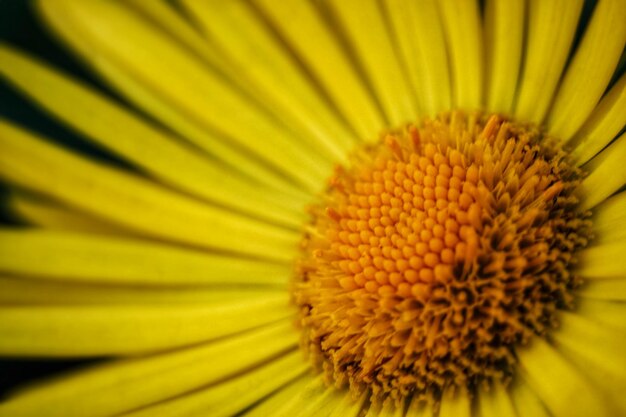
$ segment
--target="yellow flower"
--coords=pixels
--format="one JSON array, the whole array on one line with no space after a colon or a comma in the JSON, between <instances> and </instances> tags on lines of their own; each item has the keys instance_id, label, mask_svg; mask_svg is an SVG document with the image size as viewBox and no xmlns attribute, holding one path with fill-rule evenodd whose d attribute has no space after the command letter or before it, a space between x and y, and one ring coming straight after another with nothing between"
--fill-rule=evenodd
<instances>
[{"instance_id":1,"label":"yellow flower","mask_svg":"<svg viewBox=\"0 0 626 417\"><path fill-rule=\"evenodd\" d=\"M0 178L9 190L4 209L26 226L0 229L0 355L8 358L101 359L97 364L11 392L0 403L0 416L146 415L253 416L626 416L626 198L626 137L626 77L619 68L626 41L626 1L540 0L326 0L182 0L176 1L38 0L35 7L52 31L120 96L115 98L67 75L6 43L0 44L0 77L53 117L125 162L119 166L70 149L11 121L0 118Z\"/></svg>"}]
</instances>

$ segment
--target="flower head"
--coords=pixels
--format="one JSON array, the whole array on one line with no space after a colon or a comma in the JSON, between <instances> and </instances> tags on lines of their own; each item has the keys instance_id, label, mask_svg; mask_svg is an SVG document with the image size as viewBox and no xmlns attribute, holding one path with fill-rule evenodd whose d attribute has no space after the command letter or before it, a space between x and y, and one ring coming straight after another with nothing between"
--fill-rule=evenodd
<instances>
[{"instance_id":1,"label":"flower head","mask_svg":"<svg viewBox=\"0 0 626 417\"><path fill-rule=\"evenodd\" d=\"M11 392L0 403L0 416L37 415L386 416L613 416L626 414L626 303L625 224L626 81L620 61L626 41L626 0L573 1L375 0L316 1L294 0L173 1L38 0L34 7L52 33L113 91L107 92L58 70L10 44L0 43L0 77L54 119L100 149L109 159L76 150L14 121L0 119L0 176L8 192L3 206L11 225L0 229L0 354L9 358L98 358L99 362Z\"/></svg>"}]
</instances>

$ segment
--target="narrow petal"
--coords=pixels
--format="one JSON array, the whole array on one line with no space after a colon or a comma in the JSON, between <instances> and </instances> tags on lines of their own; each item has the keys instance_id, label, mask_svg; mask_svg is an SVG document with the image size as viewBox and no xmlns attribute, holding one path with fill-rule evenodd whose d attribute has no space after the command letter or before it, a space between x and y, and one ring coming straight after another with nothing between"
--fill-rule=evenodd
<instances>
[{"instance_id":1,"label":"narrow petal","mask_svg":"<svg viewBox=\"0 0 626 417\"><path fill-rule=\"evenodd\" d=\"M517 354L519 361L522 375L532 389L544 403L552 414L558 416L578 417L601 416L609 417L610 415L606 408L602 397L583 374L549 343L541 338L534 338L529 347L518 349Z\"/></svg>"},{"instance_id":2,"label":"narrow petal","mask_svg":"<svg viewBox=\"0 0 626 417\"><path fill-rule=\"evenodd\" d=\"M386 402L382 407L378 414L373 414L373 416L386 417L404 417L404 405L398 407L392 402Z\"/></svg>"},{"instance_id":3,"label":"narrow petal","mask_svg":"<svg viewBox=\"0 0 626 417\"><path fill-rule=\"evenodd\" d=\"M246 417L263 417L272 416L274 412L300 393L311 380L314 377L306 372L305 374L292 381L289 382L264 399L263 401L246 411L244 411L242 415Z\"/></svg>"},{"instance_id":4,"label":"narrow petal","mask_svg":"<svg viewBox=\"0 0 626 417\"><path fill-rule=\"evenodd\" d=\"M602 99L593 111L585 123L577 133L571 139L570 144L574 146L572 153L578 164L582 165L587 162L600 152L602 149L614 139L626 124L626 114L623 110L626 106L626 73L619 80Z\"/></svg>"},{"instance_id":5,"label":"narrow petal","mask_svg":"<svg viewBox=\"0 0 626 417\"><path fill-rule=\"evenodd\" d=\"M337 2L329 2L328 4L337 16L339 22L346 33L349 41L358 58L391 125L397 126L414 120L418 114L415 99L412 95L410 87L396 55L394 47L382 13L380 1L375 0L346 0Z\"/></svg>"},{"instance_id":6,"label":"narrow petal","mask_svg":"<svg viewBox=\"0 0 626 417\"><path fill-rule=\"evenodd\" d=\"M376 135L385 125L385 121L365 85L324 20L311 2L304 0L298 0L286 2L276 2L272 0L255 0L254 3L269 20L288 45L292 48L322 86L360 137L369 140L377 139Z\"/></svg>"},{"instance_id":7,"label":"narrow petal","mask_svg":"<svg viewBox=\"0 0 626 417\"><path fill-rule=\"evenodd\" d=\"M453 86L454 107L469 109L477 109L483 107L483 91L484 85L483 76L483 58L481 20L478 2L474 0L445 0L439 2L444 27L447 41L448 51L451 61L451 66Z\"/></svg>"},{"instance_id":8,"label":"narrow petal","mask_svg":"<svg viewBox=\"0 0 626 417\"><path fill-rule=\"evenodd\" d=\"M157 415L169 416L199 416L226 417L235 415L282 386L295 379L307 371L308 365L303 359L300 351L295 350L255 369L205 389L162 403L127 414L130 417L149 417Z\"/></svg>"},{"instance_id":9,"label":"narrow petal","mask_svg":"<svg viewBox=\"0 0 626 417\"><path fill-rule=\"evenodd\" d=\"M623 334L626 332L626 303L615 301L611 301L588 299L582 299L578 301L577 312L582 316L593 320L610 327Z\"/></svg>"},{"instance_id":10,"label":"narrow petal","mask_svg":"<svg viewBox=\"0 0 626 417\"><path fill-rule=\"evenodd\" d=\"M528 7L528 22L525 57L521 76L515 113L517 119L541 124L548 111L563 70L577 26L584 0L558 0L552 1L530 0Z\"/></svg>"},{"instance_id":11,"label":"narrow petal","mask_svg":"<svg viewBox=\"0 0 626 417\"><path fill-rule=\"evenodd\" d=\"M592 221L594 236L593 244L616 243L622 241L626 241L626 193L621 192L603 202L594 208Z\"/></svg>"},{"instance_id":12,"label":"narrow petal","mask_svg":"<svg viewBox=\"0 0 626 417\"><path fill-rule=\"evenodd\" d=\"M35 230L9 229L0 229L0 271L16 275L35 276L41 279L73 281L87 283L123 284L149 286L166 286L227 284L285 285L292 273L291 266L216 254L211 254L143 240L82 234Z\"/></svg>"},{"instance_id":13,"label":"narrow petal","mask_svg":"<svg viewBox=\"0 0 626 417\"><path fill-rule=\"evenodd\" d=\"M501 112L509 115L513 109L523 49L525 14L525 0L488 0L485 5L485 27L486 89L486 106L490 111Z\"/></svg>"},{"instance_id":14,"label":"narrow petal","mask_svg":"<svg viewBox=\"0 0 626 417\"><path fill-rule=\"evenodd\" d=\"M626 242L615 243L599 245L590 247L583 250L578 254L578 262L577 271L583 278L587 278L591 280L600 279L622 279L626 278L626 258L624 255L626 248Z\"/></svg>"},{"instance_id":15,"label":"narrow petal","mask_svg":"<svg viewBox=\"0 0 626 417\"><path fill-rule=\"evenodd\" d=\"M583 287L577 291L577 295L583 298L588 298L601 300L618 301L626 301L626 279L614 280L608 279L606 280L590 280L584 283Z\"/></svg>"},{"instance_id":16,"label":"narrow petal","mask_svg":"<svg viewBox=\"0 0 626 417\"><path fill-rule=\"evenodd\" d=\"M363 409L367 399L367 394L362 394L359 398L355 400L349 395L344 395L343 399L329 416L330 417L357 417L361 415Z\"/></svg>"},{"instance_id":17,"label":"narrow petal","mask_svg":"<svg viewBox=\"0 0 626 417\"><path fill-rule=\"evenodd\" d=\"M336 114L315 88L292 57L247 1L236 0L227 2L201 1L183 1L182 3L199 24L212 43L218 46L228 58L221 58L229 63L229 73L240 73L242 78L246 78L246 90L255 92L256 96L282 120L288 122L302 140L309 140L337 162L346 162L346 154L356 142L355 135ZM237 27L238 31L233 31L231 27Z\"/></svg>"},{"instance_id":18,"label":"narrow petal","mask_svg":"<svg viewBox=\"0 0 626 417\"><path fill-rule=\"evenodd\" d=\"M273 411L272 416L275 417L290 417L298 414L299 412L307 407L318 399L327 391L327 387L322 378L319 375L314 378L309 380L309 383L296 395L283 404L277 409Z\"/></svg>"},{"instance_id":19,"label":"narrow petal","mask_svg":"<svg viewBox=\"0 0 626 417\"><path fill-rule=\"evenodd\" d=\"M626 367L626 357L623 353L626 349L626 332L618 332L594 322L579 314L571 313L564 313L559 317L560 325L558 331L553 332L554 345L573 362L577 364L583 373L590 378L595 385L601 387L601 392L608 402L620 410L614 410L615 415L623 415L626 411L626 399L623 394L626 378L624 371Z\"/></svg>"},{"instance_id":20,"label":"narrow petal","mask_svg":"<svg viewBox=\"0 0 626 417\"><path fill-rule=\"evenodd\" d=\"M414 397L408 407L407 412L407 417L432 417L436 416L434 409L432 404L429 404L424 401L419 401Z\"/></svg>"},{"instance_id":21,"label":"narrow petal","mask_svg":"<svg viewBox=\"0 0 626 417\"><path fill-rule=\"evenodd\" d=\"M56 27L66 24L76 27L76 32L69 35L66 40L71 44L78 42L87 42L99 51L99 55L85 54L86 59L104 55L114 65L133 75L136 81L148 86L157 95L180 108L182 112L205 128L216 130L228 136L231 144L268 163L309 190L316 191L320 189L331 163L314 152L286 130L244 96L231 87L216 73L205 66L157 29L121 3L96 0L87 2L59 1L44 1L39 3L60 20L49 21ZM169 62L167 66L159 65L163 61ZM159 71L152 70L158 67Z\"/></svg>"},{"instance_id":22,"label":"narrow petal","mask_svg":"<svg viewBox=\"0 0 626 417\"><path fill-rule=\"evenodd\" d=\"M252 285L225 285L170 287L155 287L120 285L106 285L43 281L38 279L9 276L0 276L0 305L56 305L60 306L75 305L114 305L118 304L131 305L167 305L176 304L180 305L191 304L201 305L218 304L243 299L274 297L285 292L287 288Z\"/></svg>"},{"instance_id":23,"label":"narrow petal","mask_svg":"<svg viewBox=\"0 0 626 417\"><path fill-rule=\"evenodd\" d=\"M462 390L457 390L457 392L452 392L450 391L443 393L439 413L439 417L472 417L472 407L471 400L468 393Z\"/></svg>"},{"instance_id":24,"label":"narrow petal","mask_svg":"<svg viewBox=\"0 0 626 417\"><path fill-rule=\"evenodd\" d=\"M480 413L480 417L518 417L513 404L512 399L506 388L500 384L494 383L490 388L489 392L480 391L477 395Z\"/></svg>"},{"instance_id":25,"label":"narrow petal","mask_svg":"<svg viewBox=\"0 0 626 417\"><path fill-rule=\"evenodd\" d=\"M600 99L612 77L626 43L626 26L624 22L626 15L626 0L607 0L598 2L582 39L571 62L568 67L547 120L548 132L555 136L567 140L581 127Z\"/></svg>"},{"instance_id":26,"label":"narrow petal","mask_svg":"<svg viewBox=\"0 0 626 417\"><path fill-rule=\"evenodd\" d=\"M293 314L293 310L288 307L288 297L285 293L260 299L252 298L235 300L212 305L155 305L151 306L117 305L44 306L0 306L0 354L7 356L81 357L143 353L174 348L214 339L277 321Z\"/></svg>"},{"instance_id":27,"label":"narrow petal","mask_svg":"<svg viewBox=\"0 0 626 417\"><path fill-rule=\"evenodd\" d=\"M581 205L581 209L589 209L594 207L620 189L626 182L626 171L623 167L624 160L626 160L626 134L622 134L607 148L591 161L584 167L590 172L589 176L583 180L577 191L582 200Z\"/></svg>"},{"instance_id":28,"label":"narrow petal","mask_svg":"<svg viewBox=\"0 0 626 417\"><path fill-rule=\"evenodd\" d=\"M102 219L94 217L79 211L74 208L69 208L48 199L34 196L28 193L18 192L10 192L6 198L4 205L8 213L26 223L48 229L60 231L78 232L91 234L127 236L134 235L133 231L116 224L113 224Z\"/></svg>"},{"instance_id":29,"label":"narrow petal","mask_svg":"<svg viewBox=\"0 0 626 417\"><path fill-rule=\"evenodd\" d=\"M263 184L270 185L275 188L302 197L295 185L260 161L253 158L237 149L232 148L219 133L205 128L185 114L170 100L161 96L148 85L144 84L125 68L113 61L103 54L99 54L96 59L92 52L94 47L73 22L61 2L56 2L52 5L50 1L40 0L36 2L37 10L61 38L71 43L72 47L87 61L91 67L141 108L195 146L200 150L205 152L230 166L235 171ZM198 56L204 56L201 51Z\"/></svg>"},{"instance_id":30,"label":"narrow petal","mask_svg":"<svg viewBox=\"0 0 626 417\"><path fill-rule=\"evenodd\" d=\"M8 400L0 404L0 416L67 416L88 414L94 417L116 415L160 402L215 383L253 367L283 352L293 348L297 343L297 334L288 320L276 324L206 344L180 350L147 357L118 360L95 366L21 390L11 395Z\"/></svg>"},{"instance_id":31,"label":"narrow petal","mask_svg":"<svg viewBox=\"0 0 626 417\"><path fill-rule=\"evenodd\" d=\"M388 9L396 35L402 49L410 79L413 83L421 110L431 117L440 112L451 109L451 79L444 35L440 15L437 9L436 0L425 0L420 2L410 1L388 1L383 3Z\"/></svg>"},{"instance_id":32,"label":"narrow petal","mask_svg":"<svg viewBox=\"0 0 626 417\"><path fill-rule=\"evenodd\" d=\"M517 378L514 382L510 390L515 409L518 417L551 417L541 399L531 389L523 378Z\"/></svg>"},{"instance_id":33,"label":"narrow petal","mask_svg":"<svg viewBox=\"0 0 626 417\"><path fill-rule=\"evenodd\" d=\"M300 417L330 416L337 407L341 405L342 401L345 397L349 397L352 395L346 390L339 390L332 387L327 387L325 391L315 398L314 398L304 407L297 411L297 415Z\"/></svg>"},{"instance_id":34,"label":"narrow petal","mask_svg":"<svg viewBox=\"0 0 626 417\"><path fill-rule=\"evenodd\" d=\"M275 202L281 199L269 198L267 192L260 191L258 185L232 175L232 170L203 156L196 150L182 144L176 139L144 122L112 101L58 72L15 50L0 44L0 74L27 94L45 109L98 144L107 148L149 172L157 178L181 190L222 205L276 222L298 225L301 220L293 213L298 211L299 207L283 208Z\"/></svg>"},{"instance_id":35,"label":"narrow petal","mask_svg":"<svg viewBox=\"0 0 626 417\"><path fill-rule=\"evenodd\" d=\"M146 234L198 246L216 248L278 259L290 260L297 240L297 233L232 213L228 210L216 208L168 190L134 175L93 162L47 143L33 134L0 120L0 176L8 181L60 200L85 211Z\"/></svg>"}]
</instances>

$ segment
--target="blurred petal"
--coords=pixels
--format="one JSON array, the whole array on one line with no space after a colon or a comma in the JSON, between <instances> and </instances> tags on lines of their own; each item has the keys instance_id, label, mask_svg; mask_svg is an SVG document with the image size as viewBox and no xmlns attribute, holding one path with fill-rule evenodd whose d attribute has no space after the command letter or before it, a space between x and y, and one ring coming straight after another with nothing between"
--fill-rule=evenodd
<instances>
[{"instance_id":1,"label":"blurred petal","mask_svg":"<svg viewBox=\"0 0 626 417\"><path fill-rule=\"evenodd\" d=\"M152 356L112 361L54 379L14 393L10 400L0 403L0 416L67 416L88 414L95 417L115 415L162 401L216 383L249 369L295 346L298 337L289 320L284 320L279 323L206 344Z\"/></svg>"},{"instance_id":2,"label":"blurred petal","mask_svg":"<svg viewBox=\"0 0 626 417\"><path fill-rule=\"evenodd\" d=\"M127 414L134 417L159 415L166 416L199 416L226 417L235 415L307 371L308 364L302 360L301 352L295 350L259 367L207 388Z\"/></svg>"},{"instance_id":3,"label":"blurred petal","mask_svg":"<svg viewBox=\"0 0 626 417\"><path fill-rule=\"evenodd\" d=\"M485 32L486 86L486 107L491 111L508 114L512 113L518 80L523 49L525 14L525 0L488 0L485 5L485 19L484 28Z\"/></svg>"},{"instance_id":4,"label":"blurred petal","mask_svg":"<svg viewBox=\"0 0 626 417\"><path fill-rule=\"evenodd\" d=\"M174 348L210 340L267 324L292 315L294 311L288 307L288 294L279 294L258 299L254 297L209 305L85 305L63 306L0 306L0 354L7 356L81 357L143 353Z\"/></svg>"},{"instance_id":5,"label":"blurred petal","mask_svg":"<svg viewBox=\"0 0 626 417\"><path fill-rule=\"evenodd\" d=\"M626 160L626 134L622 134L608 147L592 160L584 167L590 174L583 181L576 192L581 198L581 209L589 209L594 207L620 189L626 182L626 171L623 167L624 160Z\"/></svg>"},{"instance_id":6,"label":"blurred petal","mask_svg":"<svg viewBox=\"0 0 626 417\"><path fill-rule=\"evenodd\" d=\"M490 392L479 391L477 395L480 413L480 417L518 417L510 396L505 387L498 383L493 383L490 388Z\"/></svg>"},{"instance_id":7,"label":"blurred petal","mask_svg":"<svg viewBox=\"0 0 626 417\"><path fill-rule=\"evenodd\" d=\"M434 117L437 113L451 109L451 79L444 34L436 1L432 0L414 1L393 0L383 2L387 8L391 18L392 24L401 47L409 74L409 79L413 81L416 94L422 112L429 116Z\"/></svg>"},{"instance_id":8,"label":"blurred petal","mask_svg":"<svg viewBox=\"0 0 626 417\"><path fill-rule=\"evenodd\" d=\"M377 97L391 125L398 126L404 123L415 120L418 114L415 99L411 93L411 89L406 79L394 50L394 46L385 22L380 3L376 0L344 0L328 2L346 33L349 41L358 58L359 62L363 67Z\"/></svg>"},{"instance_id":9,"label":"blurred petal","mask_svg":"<svg viewBox=\"0 0 626 417\"><path fill-rule=\"evenodd\" d=\"M481 21L479 6L477 0L444 0L439 2L443 25L445 31L449 56L451 60L451 71L453 82L453 98L454 107L466 109L478 109L483 107L483 70L483 51Z\"/></svg>"},{"instance_id":10,"label":"blurred petal","mask_svg":"<svg viewBox=\"0 0 626 417\"><path fill-rule=\"evenodd\" d=\"M371 141L377 138L378 133L386 124L374 100L338 42L314 5L306 0L296 0L285 2L277 2L273 0L255 0L254 2L282 36L285 42L292 48L318 81L324 88L334 103L362 139Z\"/></svg>"},{"instance_id":11,"label":"blurred petal","mask_svg":"<svg viewBox=\"0 0 626 417\"><path fill-rule=\"evenodd\" d=\"M626 124L626 112L622 109L626 108L626 73L619 80L609 91L595 108L585 123L577 133L571 138L571 143L574 147L572 154L579 165L586 163L596 155L608 144L614 139Z\"/></svg>"},{"instance_id":12,"label":"blurred petal","mask_svg":"<svg viewBox=\"0 0 626 417\"><path fill-rule=\"evenodd\" d=\"M208 253L140 240L36 230L0 229L0 270L6 273L39 277L44 279L89 282L153 285L230 284L286 284L291 276L291 266Z\"/></svg>"},{"instance_id":13,"label":"blurred petal","mask_svg":"<svg viewBox=\"0 0 626 417\"><path fill-rule=\"evenodd\" d=\"M533 122L537 124L541 124L552 102L557 85L563 71L576 30L583 4L583 0L555 0L551 1L535 0L530 0L528 6L528 21L526 47L515 109L515 115L518 120Z\"/></svg>"},{"instance_id":14,"label":"blurred petal","mask_svg":"<svg viewBox=\"0 0 626 417\"><path fill-rule=\"evenodd\" d=\"M623 22L626 18L626 0L605 0L597 2L590 21L585 29L585 33L567 69L555 98L547 120L547 124L549 133L559 138L566 140L572 136L583 124L600 99L612 77L626 42L626 26Z\"/></svg>"},{"instance_id":15,"label":"blurred petal","mask_svg":"<svg viewBox=\"0 0 626 417\"><path fill-rule=\"evenodd\" d=\"M0 74L22 90L44 108L98 144L107 148L151 173L157 178L181 190L230 208L277 222L299 225L302 218L296 214L302 209L278 198L272 199L258 189L258 185L229 174L228 168L201 156L197 150L183 145L175 138L151 126L114 102L58 72L17 51L0 44ZM291 207L287 209L276 203L277 201ZM248 196L243 200L242 195Z\"/></svg>"},{"instance_id":16,"label":"blurred petal","mask_svg":"<svg viewBox=\"0 0 626 417\"><path fill-rule=\"evenodd\" d=\"M536 395L522 378L517 378L514 382L510 390L515 409L518 417L550 417L550 414L549 414L540 398Z\"/></svg>"},{"instance_id":17,"label":"blurred petal","mask_svg":"<svg viewBox=\"0 0 626 417\"><path fill-rule=\"evenodd\" d=\"M229 145L256 158L260 158L307 189L317 191L322 185L330 162L306 147L279 124L216 74L177 46L174 42L121 3L96 0L84 2L41 0L40 4L54 28L63 31L63 26L73 27L74 31L66 33L65 39L71 44L88 43L112 65L131 75L135 81L147 86L152 93L177 107L181 113L207 129L214 129L229 137ZM96 55L86 53L86 59L95 59ZM159 65L163 61L169 62L167 66Z\"/></svg>"},{"instance_id":18,"label":"blurred petal","mask_svg":"<svg viewBox=\"0 0 626 417\"><path fill-rule=\"evenodd\" d=\"M584 278L595 279L622 279L626 278L626 258L623 253L626 251L626 242L613 243L594 246L584 249L577 254L579 260L576 271Z\"/></svg>"},{"instance_id":19,"label":"blurred petal","mask_svg":"<svg viewBox=\"0 0 626 417\"><path fill-rule=\"evenodd\" d=\"M530 346L516 350L520 365L522 375L532 389L553 415L560 416L576 417L601 416L610 417L602 397L581 372L550 344L541 338L533 338Z\"/></svg>"},{"instance_id":20,"label":"blurred petal","mask_svg":"<svg viewBox=\"0 0 626 417\"><path fill-rule=\"evenodd\" d=\"M0 120L0 141L4 150L0 155L0 177L19 185L42 193L89 212L149 235L204 247L210 247L278 259L291 260L298 234L269 224L243 217L226 210L214 207L173 192L134 175L93 162L48 143L31 133Z\"/></svg>"}]
</instances>

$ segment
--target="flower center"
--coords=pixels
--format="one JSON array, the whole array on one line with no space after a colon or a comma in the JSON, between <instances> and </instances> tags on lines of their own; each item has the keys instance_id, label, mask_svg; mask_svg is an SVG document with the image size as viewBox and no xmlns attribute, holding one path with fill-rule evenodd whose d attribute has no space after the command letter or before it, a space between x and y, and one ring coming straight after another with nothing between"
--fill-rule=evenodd
<instances>
[{"instance_id":1,"label":"flower center","mask_svg":"<svg viewBox=\"0 0 626 417\"><path fill-rule=\"evenodd\" d=\"M356 152L351 167L336 171L325 194L312 209L313 219L304 236L293 292L296 303L301 307L301 323L306 347L312 359L337 385L349 385L357 392L369 391L374 399L403 399L410 395L437 400L443 391L452 386L470 388L496 380L507 382L514 371L516 345L525 344L532 336L543 335L555 324L555 312L572 306L572 291L580 282L569 270L576 250L586 245L589 225L586 215L576 210L577 201L573 193L582 175L552 141L534 127L504 120L498 116L452 112L390 134L379 144Z\"/></svg>"}]
</instances>

